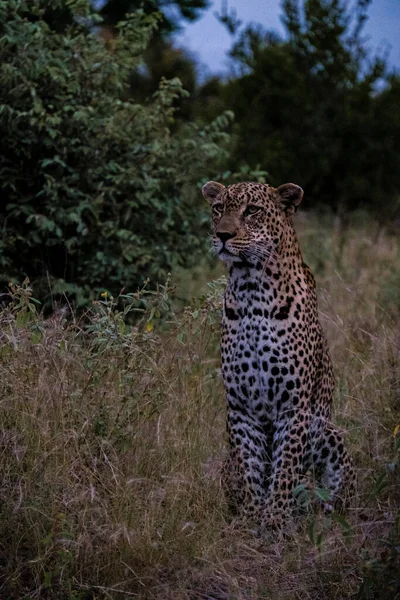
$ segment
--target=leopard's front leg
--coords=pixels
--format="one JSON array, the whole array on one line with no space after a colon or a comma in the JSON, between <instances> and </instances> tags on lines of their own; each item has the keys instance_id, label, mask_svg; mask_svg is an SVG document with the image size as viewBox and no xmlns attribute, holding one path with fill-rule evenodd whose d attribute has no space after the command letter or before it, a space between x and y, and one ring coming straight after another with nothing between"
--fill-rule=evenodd
<instances>
[{"instance_id":1,"label":"leopard's front leg","mask_svg":"<svg viewBox=\"0 0 400 600\"><path fill-rule=\"evenodd\" d=\"M270 474L272 437L267 426L263 427L247 416L235 411L228 411L227 426L229 441L229 453L223 469L222 482L230 505L233 510L259 519L265 508L267 495L267 487Z\"/></svg>"},{"instance_id":2,"label":"leopard's front leg","mask_svg":"<svg viewBox=\"0 0 400 600\"><path fill-rule=\"evenodd\" d=\"M268 528L282 530L292 515L296 502L293 492L300 481L304 468L304 462L309 433L309 418L307 414L285 419L281 418L276 427L274 437L272 459L272 471L267 494L266 504L261 521L261 527L262 531Z\"/></svg>"}]
</instances>

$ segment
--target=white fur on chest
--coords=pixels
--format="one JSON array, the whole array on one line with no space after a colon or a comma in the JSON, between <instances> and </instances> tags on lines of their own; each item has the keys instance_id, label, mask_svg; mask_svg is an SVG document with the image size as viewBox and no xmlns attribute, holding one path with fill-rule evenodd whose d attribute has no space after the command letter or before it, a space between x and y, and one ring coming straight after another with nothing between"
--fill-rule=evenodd
<instances>
[{"instance_id":1,"label":"white fur on chest","mask_svg":"<svg viewBox=\"0 0 400 600\"><path fill-rule=\"evenodd\" d=\"M238 401L252 412L264 414L268 418L274 420L280 409L279 396L289 380L295 382L295 373L290 361L289 341L286 335L282 335L283 328L282 322L270 316L277 310L277 301L272 288L264 291L259 282L254 289L240 289L248 282L238 281L235 286L228 288L225 295L224 306L222 346L223 377L227 391L233 389Z\"/></svg>"}]
</instances>

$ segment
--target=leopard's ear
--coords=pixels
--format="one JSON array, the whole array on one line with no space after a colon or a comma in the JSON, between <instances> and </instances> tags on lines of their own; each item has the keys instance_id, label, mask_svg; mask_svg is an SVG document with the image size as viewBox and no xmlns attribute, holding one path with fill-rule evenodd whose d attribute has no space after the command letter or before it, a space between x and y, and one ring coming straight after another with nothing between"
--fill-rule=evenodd
<instances>
[{"instance_id":1,"label":"leopard's ear","mask_svg":"<svg viewBox=\"0 0 400 600\"><path fill-rule=\"evenodd\" d=\"M208 181L202 188L202 193L205 198L211 205L214 201L221 193L225 189L224 185L214 181Z\"/></svg>"},{"instance_id":2,"label":"leopard's ear","mask_svg":"<svg viewBox=\"0 0 400 600\"><path fill-rule=\"evenodd\" d=\"M302 199L304 194L303 189L299 186L295 184L291 183L287 183L282 185L277 188L277 204L287 215L291 215L296 212L297 208L300 203Z\"/></svg>"}]
</instances>

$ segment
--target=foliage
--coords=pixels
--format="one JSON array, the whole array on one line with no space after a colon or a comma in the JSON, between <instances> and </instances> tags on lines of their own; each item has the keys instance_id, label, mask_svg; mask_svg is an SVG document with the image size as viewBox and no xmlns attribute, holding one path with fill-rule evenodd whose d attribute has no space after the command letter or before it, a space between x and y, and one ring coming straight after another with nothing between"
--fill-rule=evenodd
<instances>
[{"instance_id":1,"label":"foliage","mask_svg":"<svg viewBox=\"0 0 400 600\"><path fill-rule=\"evenodd\" d=\"M326 205L341 213L358 208L370 209L381 219L391 219L398 208L400 131L400 78L388 72L387 55L371 56L362 33L370 0L358 0L352 4L335 0L284 0L283 5L283 22L286 28L286 39L251 24L239 35L231 54L241 75L230 81L223 92L226 104L234 110L237 123L237 147L232 162L233 169L244 161L253 166L260 164L271 173L272 183L279 184L285 181L294 181L306 188L309 205Z\"/></svg>"},{"instance_id":2,"label":"foliage","mask_svg":"<svg viewBox=\"0 0 400 600\"><path fill-rule=\"evenodd\" d=\"M97 17L85 0L66 3L60 0L52 4L53 9L67 7L75 15L70 25L61 31L49 24L46 11L47 1L1 0L0 5L0 49L2 56L0 71L0 184L2 195L0 214L3 237L0 243L0 269L2 285L29 275L41 299L67 292L81 304L97 291L108 289L116 296L122 287L131 289L141 284L145 278L160 279L174 264L193 265L204 250L208 224L196 185L212 161L214 171L219 163L227 137L224 131L232 118L229 113L202 129L192 123L172 134L174 100L187 95L178 79L163 80L149 103L144 105L125 98L131 70L140 64L141 57L158 19L139 10L118 25L118 35L107 42L96 34Z\"/></svg>"}]
</instances>

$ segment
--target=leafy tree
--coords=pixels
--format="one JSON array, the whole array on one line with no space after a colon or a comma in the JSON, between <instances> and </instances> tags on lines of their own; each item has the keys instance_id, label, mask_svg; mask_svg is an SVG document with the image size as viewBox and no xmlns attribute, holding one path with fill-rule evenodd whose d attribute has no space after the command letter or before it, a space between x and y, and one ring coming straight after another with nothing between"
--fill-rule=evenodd
<instances>
[{"instance_id":1,"label":"leafy tree","mask_svg":"<svg viewBox=\"0 0 400 600\"><path fill-rule=\"evenodd\" d=\"M381 214L382 193L392 208L400 182L398 159L400 147L400 121L399 80L396 75L387 73L387 56L371 57L366 49L362 34L370 0L358 0L352 7L340 0L284 0L283 5L283 20L287 33L285 39L252 25L240 34L231 53L242 75L229 83L224 90L226 104L233 108L238 122L236 151L232 163L235 168L245 160L252 166L260 164L270 172L274 184L291 179L306 188L309 201L326 205L341 213L358 207L369 208Z\"/></svg>"},{"instance_id":2,"label":"leafy tree","mask_svg":"<svg viewBox=\"0 0 400 600\"><path fill-rule=\"evenodd\" d=\"M0 276L2 285L27 275L41 286L43 298L69 291L81 303L105 288L115 294L123 287L132 290L146 278L161 279L174 264L189 265L197 261L204 251L208 218L203 211L196 185L211 161L217 167L227 136L224 131L231 117L224 115L203 129L191 124L181 128L179 134L171 132L174 99L187 95L178 79L163 80L150 102L144 106L124 97L131 72L137 65L156 24L156 18L139 10L117 26L118 33L110 45L98 36L94 27L98 19L87 1L67 2L74 16L71 24L61 32L47 21L46 0L0 0L0 169L1 205ZM60 0L52 6L61 9L67 4Z\"/></svg>"},{"instance_id":3,"label":"leafy tree","mask_svg":"<svg viewBox=\"0 0 400 600\"><path fill-rule=\"evenodd\" d=\"M126 89L126 95L130 94L139 102L146 100L157 91L161 77L170 78L179 77L185 89L192 94L196 87L196 74L194 61L184 49L176 47L172 37L173 33L180 29L183 23L196 20L208 6L208 0L96 0L89 0L92 11L96 17L98 33L107 44L112 47L114 37L118 32L117 24L124 20L126 15L141 10L145 15L157 18L157 26L143 53L140 68L134 68L131 73L130 87ZM65 1L56 0L43 6L41 17L52 29L61 33L74 23L74 7ZM187 120L193 115L193 97L178 97L173 104L178 110L178 120ZM84 22L88 28L92 25L92 20ZM36 16L31 13L28 18L36 21Z\"/></svg>"}]
</instances>

